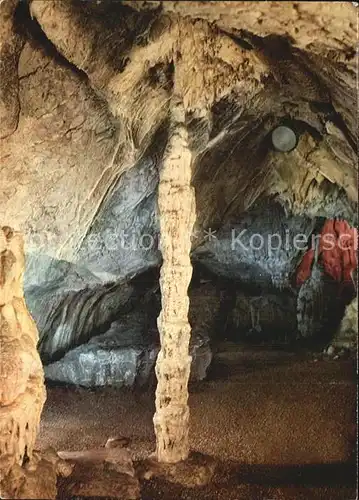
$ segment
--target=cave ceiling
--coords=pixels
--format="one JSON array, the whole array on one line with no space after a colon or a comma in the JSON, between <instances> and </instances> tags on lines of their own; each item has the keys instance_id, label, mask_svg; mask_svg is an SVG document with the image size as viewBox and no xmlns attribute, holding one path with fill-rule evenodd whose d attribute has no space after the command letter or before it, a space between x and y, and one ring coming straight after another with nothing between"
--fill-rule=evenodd
<instances>
[{"instance_id":1,"label":"cave ceiling","mask_svg":"<svg viewBox=\"0 0 359 500\"><path fill-rule=\"evenodd\" d=\"M143 188L147 198L156 190L158 170L166 144L169 104L172 96L177 95L183 100L193 159L193 183L196 190L197 228L216 227L235 219L264 197L274 199L295 215L341 217L355 223L357 215L357 123L356 54L358 9L350 2L140 2L100 1L94 2L37 0L27 1L8 0L0 3L1 26L0 31L0 83L1 155L0 218L7 224L23 230L30 246L44 249L50 257L67 261L78 260L89 232L101 218L103 209L121 184L124 175L135 167L143 170ZM276 151L271 140L272 131L282 125L288 126L296 135L296 146L289 152Z\"/></svg>"}]
</instances>

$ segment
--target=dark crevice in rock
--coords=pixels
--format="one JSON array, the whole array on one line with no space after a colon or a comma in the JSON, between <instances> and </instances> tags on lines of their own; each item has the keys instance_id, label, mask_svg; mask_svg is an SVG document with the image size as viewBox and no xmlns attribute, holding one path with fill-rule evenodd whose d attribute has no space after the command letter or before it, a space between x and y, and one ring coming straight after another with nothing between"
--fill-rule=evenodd
<instances>
[{"instance_id":1,"label":"dark crevice in rock","mask_svg":"<svg viewBox=\"0 0 359 500\"><path fill-rule=\"evenodd\" d=\"M355 154L358 155L358 150L359 144L358 133L355 137L353 135L347 126L341 114L337 112L335 112L331 117L333 122L343 133L348 143L352 149Z\"/></svg>"},{"instance_id":2,"label":"dark crevice in rock","mask_svg":"<svg viewBox=\"0 0 359 500\"><path fill-rule=\"evenodd\" d=\"M246 38L248 38L243 30L236 30L236 31L232 33L227 31L223 29L218 30L227 36L231 39L237 44L244 50L252 50L255 48L253 44ZM241 37L241 32L243 36L244 35L245 36Z\"/></svg>"},{"instance_id":3,"label":"dark crevice in rock","mask_svg":"<svg viewBox=\"0 0 359 500\"><path fill-rule=\"evenodd\" d=\"M46 301L46 290L32 290L28 291L28 301L33 314L41 323L41 333L38 348L44 363L47 364L62 358L65 353L79 345L86 343L91 337L105 333L109 328L112 322L121 314L125 314L132 310L135 306L155 285L156 270L151 270L135 277L132 281L128 279L114 284L109 283L92 288L86 288L81 291L52 295L52 301L47 317L40 319L31 305L36 300L35 309L38 305L44 292Z\"/></svg>"},{"instance_id":4,"label":"dark crevice in rock","mask_svg":"<svg viewBox=\"0 0 359 500\"><path fill-rule=\"evenodd\" d=\"M54 60L58 64L72 71L82 80L88 81L88 78L85 72L80 69L63 56L52 41L48 38L36 19L31 16L28 2L24 1L18 4L15 14L15 25L18 32L26 37L27 40L36 47L40 47L48 57Z\"/></svg>"},{"instance_id":5,"label":"dark crevice in rock","mask_svg":"<svg viewBox=\"0 0 359 500\"><path fill-rule=\"evenodd\" d=\"M170 93L173 88L173 84L174 64L172 60L170 63L163 63L161 62L157 64L149 69L148 74L150 85L155 88L159 86L165 89Z\"/></svg>"}]
</instances>

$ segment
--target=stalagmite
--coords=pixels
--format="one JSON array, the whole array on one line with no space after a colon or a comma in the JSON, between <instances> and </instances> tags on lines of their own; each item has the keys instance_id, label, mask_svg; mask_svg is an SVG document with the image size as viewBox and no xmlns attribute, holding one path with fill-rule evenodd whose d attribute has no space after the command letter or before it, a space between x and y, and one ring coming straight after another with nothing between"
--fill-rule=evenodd
<instances>
[{"instance_id":1,"label":"stalagmite","mask_svg":"<svg viewBox=\"0 0 359 500\"><path fill-rule=\"evenodd\" d=\"M13 467L22 466L26 461L31 460L41 413L46 398L42 365L36 348L38 337L38 333L35 324L28 311L24 299L23 290L24 254L22 236L7 227L3 227L0 231L0 374L1 378L0 393L0 479L4 478Z\"/></svg>"},{"instance_id":2,"label":"stalagmite","mask_svg":"<svg viewBox=\"0 0 359 500\"><path fill-rule=\"evenodd\" d=\"M185 113L183 105L178 99L173 99L171 109L171 121L168 144L164 156L160 177L158 200L160 218L161 250L163 258L160 280L162 299L162 309L158 321L161 343L161 349L157 360L156 371L158 382L156 394L156 412L154 419L157 444L156 453L158 462L167 463L174 463L187 459L189 452L189 432L188 384L191 362L189 354L190 326L188 321L189 299L187 293L192 274L192 268L190 259L191 241L191 234L195 220L195 197L194 190L191 186L191 154L188 144L188 136L185 124Z\"/></svg>"},{"instance_id":3,"label":"stalagmite","mask_svg":"<svg viewBox=\"0 0 359 500\"><path fill-rule=\"evenodd\" d=\"M45 389L42 365L36 349L38 338L38 333L34 322L27 310L23 294L23 283L24 261L23 241L21 235L8 228L1 228L0 233L0 346L1 350L0 367L1 378L0 399L0 455L8 454L12 456L15 462L21 464L26 455L30 459L33 450L42 409L45 399Z\"/></svg>"}]
</instances>

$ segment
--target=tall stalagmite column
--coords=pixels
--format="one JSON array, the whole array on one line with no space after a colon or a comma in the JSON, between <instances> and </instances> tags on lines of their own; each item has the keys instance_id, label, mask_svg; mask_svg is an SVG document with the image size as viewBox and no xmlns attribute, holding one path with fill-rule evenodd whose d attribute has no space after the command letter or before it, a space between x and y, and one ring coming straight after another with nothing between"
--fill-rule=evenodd
<instances>
[{"instance_id":1,"label":"tall stalagmite column","mask_svg":"<svg viewBox=\"0 0 359 500\"><path fill-rule=\"evenodd\" d=\"M161 346L156 365L156 371L158 383L156 394L156 410L154 421L157 444L156 448L157 460L164 463L174 463L186 459L189 453L189 435L188 381L190 372L191 360L189 353L190 327L188 320L189 301L188 288L192 274L192 268L190 258L192 229L195 221L195 197L194 190L191 186L191 154L188 144L188 136L185 124L185 112L181 99L173 98L171 106L171 119L168 144L164 156L160 176L158 202L159 208L161 243L161 250L163 258L160 281L162 300L162 310L158 319L158 326L160 334Z\"/></svg>"},{"instance_id":2,"label":"tall stalagmite column","mask_svg":"<svg viewBox=\"0 0 359 500\"><path fill-rule=\"evenodd\" d=\"M31 458L36 438L41 413L46 397L42 364L36 348L38 337L37 328L26 307L23 294L24 251L22 236L6 227L0 229L0 376L1 380L0 387L0 476L6 473L11 465L17 464L22 465L24 458Z\"/></svg>"}]
</instances>

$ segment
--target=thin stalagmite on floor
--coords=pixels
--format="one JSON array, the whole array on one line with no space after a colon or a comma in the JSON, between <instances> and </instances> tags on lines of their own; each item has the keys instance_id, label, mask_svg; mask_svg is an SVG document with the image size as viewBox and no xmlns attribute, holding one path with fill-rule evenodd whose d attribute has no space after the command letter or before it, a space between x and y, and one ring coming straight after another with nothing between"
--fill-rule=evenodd
<instances>
[{"instance_id":1,"label":"thin stalagmite on floor","mask_svg":"<svg viewBox=\"0 0 359 500\"><path fill-rule=\"evenodd\" d=\"M160 280L162 299L162 309L158 321L161 343L161 349L157 359L156 370L158 382L156 394L156 412L154 420L157 443L156 452L158 462L173 463L186 459L189 453L189 429L188 384L191 362L189 354L190 326L188 319L189 300L188 289L192 274L192 268L190 257L192 229L195 221L195 196L191 181L191 153L189 149L187 131L185 125L185 110L180 100L172 98L170 134L160 173L158 204L159 208L161 239L161 248L163 259Z\"/></svg>"}]
</instances>

